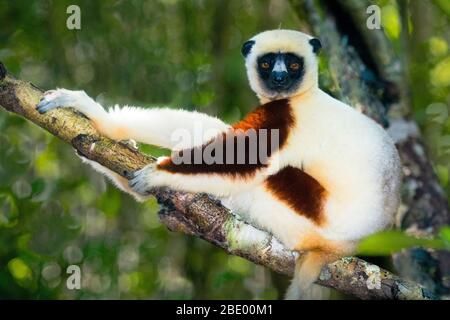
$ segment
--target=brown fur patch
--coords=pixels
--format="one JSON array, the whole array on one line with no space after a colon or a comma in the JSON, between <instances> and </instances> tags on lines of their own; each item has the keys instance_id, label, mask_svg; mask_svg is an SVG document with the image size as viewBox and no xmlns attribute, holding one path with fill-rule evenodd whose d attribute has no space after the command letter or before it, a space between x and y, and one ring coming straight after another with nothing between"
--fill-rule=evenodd
<instances>
[{"instance_id":1,"label":"brown fur patch","mask_svg":"<svg viewBox=\"0 0 450 320\"><path fill-rule=\"evenodd\" d=\"M290 129L294 122L293 116L288 99L283 99L270 102L259 107L249 114L241 121L232 126L230 130L218 136L202 146L181 151L178 156L185 159L186 155L190 159L190 163L174 163L173 158L165 160L158 165L158 169L175 173L188 174L210 173L231 175L231 176L244 178L252 175L259 169L267 165L267 161L273 152L283 147L286 142ZM209 150L222 150L222 155L223 163L205 163L203 155L206 147ZM243 141L244 151L244 161L238 162L238 141ZM251 154L250 141L251 135L256 133L256 154ZM279 140L277 145L272 146L271 135L271 130L278 130L278 134ZM261 141L258 133L260 129L267 129L267 141ZM261 152L264 157L260 157L260 146L265 144L266 152ZM199 161L194 161L196 153L200 155ZM250 129L256 130L253 134ZM252 163L252 159L257 160ZM233 152L229 152L232 148Z\"/></svg>"},{"instance_id":2,"label":"brown fur patch","mask_svg":"<svg viewBox=\"0 0 450 320\"><path fill-rule=\"evenodd\" d=\"M323 207L327 193L320 183L312 177L303 171L294 167L289 166L284 168L277 173L268 177L265 183L268 190L280 200L293 209L297 213L306 217L319 225L324 223Z\"/></svg>"}]
</instances>

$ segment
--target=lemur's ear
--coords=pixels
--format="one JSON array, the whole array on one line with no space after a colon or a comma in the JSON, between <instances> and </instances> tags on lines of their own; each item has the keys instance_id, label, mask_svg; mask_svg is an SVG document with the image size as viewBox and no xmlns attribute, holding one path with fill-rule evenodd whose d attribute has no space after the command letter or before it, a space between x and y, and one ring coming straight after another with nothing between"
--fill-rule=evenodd
<instances>
[{"instance_id":1,"label":"lemur's ear","mask_svg":"<svg viewBox=\"0 0 450 320\"><path fill-rule=\"evenodd\" d=\"M320 40L316 38L312 38L309 42L313 48L313 51L316 55L321 50L322 46Z\"/></svg>"},{"instance_id":2,"label":"lemur's ear","mask_svg":"<svg viewBox=\"0 0 450 320\"><path fill-rule=\"evenodd\" d=\"M250 40L244 43L241 49L241 52L244 57L247 57L252 48L256 41Z\"/></svg>"}]
</instances>

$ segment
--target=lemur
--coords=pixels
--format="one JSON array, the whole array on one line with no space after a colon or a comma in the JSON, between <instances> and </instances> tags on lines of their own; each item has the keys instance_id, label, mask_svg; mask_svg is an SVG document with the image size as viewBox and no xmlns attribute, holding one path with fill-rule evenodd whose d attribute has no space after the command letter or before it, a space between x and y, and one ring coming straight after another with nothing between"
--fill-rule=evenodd
<instances>
[{"instance_id":1,"label":"lemur","mask_svg":"<svg viewBox=\"0 0 450 320\"><path fill-rule=\"evenodd\" d=\"M116 140L135 140L181 152L203 150L215 143L226 140L234 145L239 137L246 137L248 130L277 130L278 143L275 149L268 151L267 161L250 164L222 163L177 163L172 155L158 158L156 163L151 164L136 172L130 181L92 161L86 159L94 168L110 177L119 188L134 195L138 199L143 199L152 188L165 186L188 192L206 192L220 199L224 205L254 224L270 232L288 248L301 253L296 263L294 278L287 292L286 298L317 298L321 294L316 281L323 266L344 256L353 254L359 240L366 236L389 227L399 204L399 192L401 171L399 155L392 140L381 126L366 116L322 91L318 85L318 53L321 45L319 40L301 32L281 29L261 32L243 44L242 51L250 85L262 104L236 124L229 125L217 118L202 113L164 108L115 107L107 111L84 92L59 89L46 92L36 109L42 114L56 107L73 107L86 115L101 134ZM197 123L205 130L213 133L204 135L200 141L180 144L172 138L172 133L181 128L193 136Z\"/></svg>"}]
</instances>

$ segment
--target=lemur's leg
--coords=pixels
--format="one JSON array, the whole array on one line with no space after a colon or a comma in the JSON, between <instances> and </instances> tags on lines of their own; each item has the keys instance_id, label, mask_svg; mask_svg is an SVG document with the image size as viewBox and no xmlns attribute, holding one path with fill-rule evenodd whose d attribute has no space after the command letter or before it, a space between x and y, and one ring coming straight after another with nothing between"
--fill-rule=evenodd
<instances>
[{"instance_id":1,"label":"lemur's leg","mask_svg":"<svg viewBox=\"0 0 450 320\"><path fill-rule=\"evenodd\" d=\"M183 165L167 165L168 157L160 157L156 163L147 166L140 170L134 172L129 185L136 192L144 196L148 194L153 188L166 186L175 189L188 192L203 192L211 194L218 197L226 197L249 189L262 182L266 177L263 170L248 175L237 175L212 171L208 173L204 172L197 172L185 173L184 170L177 171L178 166L183 167Z\"/></svg>"},{"instance_id":2,"label":"lemur's leg","mask_svg":"<svg viewBox=\"0 0 450 320\"><path fill-rule=\"evenodd\" d=\"M192 192L205 192L221 197L243 192L263 182L269 174L277 172L282 166L287 164L277 151L286 144L293 121L293 117L288 100L279 100L260 106L242 120L204 144L184 151L178 154L173 153L171 157L160 157L156 164L152 164L134 173L134 176L129 185L138 193L145 194L154 187L166 186Z\"/></svg>"},{"instance_id":3,"label":"lemur's leg","mask_svg":"<svg viewBox=\"0 0 450 320\"><path fill-rule=\"evenodd\" d=\"M219 132L230 127L219 119L202 113L164 108L156 108L148 109L126 106L121 108L117 106L107 111L83 91L73 91L65 89L57 89L45 93L43 98L37 106L38 112L43 113L57 107L73 107L84 114L93 121L94 125L99 132L115 140L127 140L132 139L138 141L171 149L181 149L200 144L214 136Z\"/></svg>"},{"instance_id":4,"label":"lemur's leg","mask_svg":"<svg viewBox=\"0 0 450 320\"><path fill-rule=\"evenodd\" d=\"M237 146L239 140L245 141L246 134L240 131L243 137L237 135L233 128L217 136L203 145L183 150L179 153L173 153L171 157L160 157L157 162L151 164L140 170L136 171L130 183L130 187L139 194L146 195L152 188L166 186L180 190L191 192L206 192L219 197L223 197L242 192L260 183L266 178L266 174L274 169L269 162L263 163L257 160L250 164L248 154L252 152L259 153L257 148L261 145L256 143L256 149L251 149L251 144L245 144L243 149ZM238 162L238 158L245 161Z\"/></svg>"}]
</instances>

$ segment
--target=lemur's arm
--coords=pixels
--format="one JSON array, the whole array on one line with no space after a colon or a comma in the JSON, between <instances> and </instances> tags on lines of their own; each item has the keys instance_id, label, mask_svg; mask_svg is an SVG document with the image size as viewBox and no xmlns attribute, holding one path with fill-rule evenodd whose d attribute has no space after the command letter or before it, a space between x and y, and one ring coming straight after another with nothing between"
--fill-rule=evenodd
<instances>
[{"instance_id":1,"label":"lemur's arm","mask_svg":"<svg viewBox=\"0 0 450 320\"><path fill-rule=\"evenodd\" d=\"M64 89L57 89L45 93L43 98L37 106L39 112L44 113L56 107L73 107L90 118L98 131L102 134L114 140L127 140L131 139L171 149L181 149L200 145L221 131L226 130L229 126L220 120L202 113L164 108L147 109L130 107L120 108L116 107L107 111L83 91L75 91ZM84 162L89 164L97 171L108 177L117 187L133 196L136 200L141 201L146 198L144 192L136 193L129 186L127 180L109 169L87 158L81 157Z\"/></svg>"},{"instance_id":2,"label":"lemur's arm","mask_svg":"<svg viewBox=\"0 0 450 320\"><path fill-rule=\"evenodd\" d=\"M133 107L115 107L107 111L100 104L96 102L83 91L75 91L64 89L58 89L47 92L37 107L38 111L42 113L57 107L73 107L91 119L98 132L114 140L127 140L132 139L138 141L171 149L181 149L201 144L221 131L226 130L229 126L219 119L202 113L164 108L156 108L148 109Z\"/></svg>"},{"instance_id":3,"label":"lemur's arm","mask_svg":"<svg viewBox=\"0 0 450 320\"><path fill-rule=\"evenodd\" d=\"M268 175L276 171L277 166L272 163L265 165L258 163L253 165L241 164L207 164L204 162L196 164L192 164L176 163L173 157L159 157L156 164L151 164L140 170L134 173L133 179L130 182L130 187L139 194L145 195L153 188L167 186L172 188L189 192L205 192L220 197L227 196L247 190L253 187L264 180ZM196 148L188 150L195 152Z\"/></svg>"}]
</instances>

